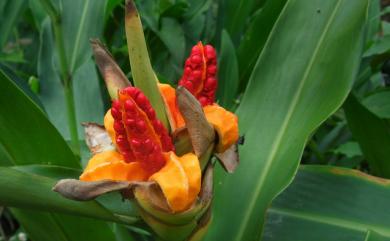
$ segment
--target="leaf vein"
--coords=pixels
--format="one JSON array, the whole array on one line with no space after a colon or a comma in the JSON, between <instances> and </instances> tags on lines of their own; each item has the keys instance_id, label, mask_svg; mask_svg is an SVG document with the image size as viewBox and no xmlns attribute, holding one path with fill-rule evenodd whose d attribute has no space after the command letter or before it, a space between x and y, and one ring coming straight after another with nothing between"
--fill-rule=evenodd
<instances>
[{"instance_id":1,"label":"leaf vein","mask_svg":"<svg viewBox=\"0 0 390 241\"><path fill-rule=\"evenodd\" d=\"M293 114L302 93L303 87L304 87L310 72L315 61L318 53L328 31L333 21L342 0L338 0L337 4L332 12L328 21L325 26L324 30L320 37L313 54L305 71L301 81L291 103L289 107L286 115L279 130L273 143L269 154L265 161L265 166L263 170L264 175L261 175L259 181L255 187L253 194L247 209L243 216L243 220L240 224L240 227L234 240L241 241L245 232L245 228L250 219L252 211L256 203L257 199L260 195L261 191L270 170L272 166L272 162L275 158L278 149L288 126L288 124ZM267 42L264 48L265 50L269 42L275 31L275 26L277 26L280 19L286 10L288 5L292 1L288 0L285 5L276 22L267 40ZM258 65L260 59L261 59L264 52L262 52L256 65Z\"/></svg>"},{"instance_id":2,"label":"leaf vein","mask_svg":"<svg viewBox=\"0 0 390 241\"><path fill-rule=\"evenodd\" d=\"M73 74L73 72L75 67L76 61L77 58L76 58L78 50L79 50L81 39L81 35L85 26L87 11L90 1L91 0L86 0L84 5L83 8L82 14L78 31L77 32L75 43L72 54L71 66L70 69Z\"/></svg>"}]
</instances>

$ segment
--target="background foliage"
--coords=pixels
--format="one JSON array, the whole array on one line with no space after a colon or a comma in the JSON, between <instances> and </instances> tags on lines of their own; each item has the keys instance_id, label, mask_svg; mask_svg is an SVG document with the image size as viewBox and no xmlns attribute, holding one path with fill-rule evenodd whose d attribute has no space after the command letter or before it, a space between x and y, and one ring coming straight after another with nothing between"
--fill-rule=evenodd
<instances>
[{"instance_id":1,"label":"background foliage","mask_svg":"<svg viewBox=\"0 0 390 241\"><path fill-rule=\"evenodd\" d=\"M185 58L198 40L217 47L219 66L218 103L239 114L241 134L247 139L240 149L241 165L235 174L227 175L217 165L213 223L205 240L390 240L390 214L388 207L390 168L390 78L390 25L387 21L389 12L388 1L370 0L260 0L256 1L212 0L150 0L136 2L142 18L151 61L160 81L175 85L181 76ZM75 202L61 198L50 189L58 179L78 176L89 157L80 123L88 121L102 123L103 115L110 104L103 82L96 69L89 44L89 38L101 38L130 80L131 74L124 30L124 4L122 0L43 1L4 0L0 5L0 240L155 240L152 232L141 220L129 202L121 202L119 195L111 194L91 202ZM58 16L45 7L44 2L50 2ZM75 128L70 125L69 114L74 111ZM60 25L62 36L55 35ZM63 41L63 56L59 39Z\"/></svg>"}]
</instances>

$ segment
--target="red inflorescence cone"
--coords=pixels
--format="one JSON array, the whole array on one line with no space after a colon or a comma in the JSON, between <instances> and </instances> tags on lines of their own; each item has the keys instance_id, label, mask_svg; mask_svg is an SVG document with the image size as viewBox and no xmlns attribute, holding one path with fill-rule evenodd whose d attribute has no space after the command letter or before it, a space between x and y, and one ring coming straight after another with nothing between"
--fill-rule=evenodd
<instances>
[{"instance_id":1,"label":"red inflorescence cone","mask_svg":"<svg viewBox=\"0 0 390 241\"><path fill-rule=\"evenodd\" d=\"M215 101L215 97L217 86L217 58L215 49L210 45L204 45L200 42L193 47L190 55L185 63L183 75L180 81L179 80L179 85L183 86L189 91L198 99L202 106L213 104Z\"/></svg>"},{"instance_id":2,"label":"red inflorescence cone","mask_svg":"<svg viewBox=\"0 0 390 241\"><path fill-rule=\"evenodd\" d=\"M174 149L171 138L168 133L167 129L163 125L160 120L156 119L156 114L147 97L136 87L126 87L119 92L119 100L115 100L112 104L111 113L114 119L114 128L116 135L116 143L119 150L126 162L140 161L145 169L151 172L156 172L164 166L165 162L163 152L168 152Z\"/></svg>"}]
</instances>

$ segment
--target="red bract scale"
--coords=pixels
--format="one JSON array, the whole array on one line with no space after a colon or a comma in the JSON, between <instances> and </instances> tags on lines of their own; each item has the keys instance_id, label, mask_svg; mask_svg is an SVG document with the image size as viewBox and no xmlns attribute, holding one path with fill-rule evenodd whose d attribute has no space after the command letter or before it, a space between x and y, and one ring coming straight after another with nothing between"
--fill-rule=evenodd
<instances>
[{"instance_id":1,"label":"red bract scale","mask_svg":"<svg viewBox=\"0 0 390 241\"><path fill-rule=\"evenodd\" d=\"M144 168L152 173L157 171L163 167L165 163L163 152L168 152L174 149L171 138L162 123L156 118L156 114L149 101L145 95L137 87L126 87L119 92L119 100L115 100L112 104L111 113L114 119L114 128L116 136L116 143L120 153L123 155L126 162L138 161L142 163Z\"/></svg>"},{"instance_id":2,"label":"red bract scale","mask_svg":"<svg viewBox=\"0 0 390 241\"><path fill-rule=\"evenodd\" d=\"M217 80L216 76L217 72L217 58L215 49L210 45L204 45L200 42L193 47L190 55L185 63L183 75L180 81L179 80L179 85L183 86L189 91L198 99L202 106L213 104L215 101L215 97L217 86Z\"/></svg>"}]
</instances>

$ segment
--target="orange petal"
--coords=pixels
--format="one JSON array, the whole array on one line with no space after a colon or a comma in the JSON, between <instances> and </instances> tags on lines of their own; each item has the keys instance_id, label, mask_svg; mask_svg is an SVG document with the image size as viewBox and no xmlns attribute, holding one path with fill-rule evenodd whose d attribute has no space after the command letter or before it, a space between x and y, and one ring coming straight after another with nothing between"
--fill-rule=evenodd
<instances>
[{"instance_id":1,"label":"orange petal","mask_svg":"<svg viewBox=\"0 0 390 241\"><path fill-rule=\"evenodd\" d=\"M199 161L196 155L192 153L188 153L178 158L187 176L189 185L188 194L188 207L195 201L200 191L201 185L201 170L200 166Z\"/></svg>"},{"instance_id":2,"label":"orange petal","mask_svg":"<svg viewBox=\"0 0 390 241\"><path fill-rule=\"evenodd\" d=\"M123 160L123 158L121 154L113 150L109 150L111 151L105 151L97 154L92 157L89 161L84 171L85 172L89 171L102 164L115 162Z\"/></svg>"},{"instance_id":3,"label":"orange petal","mask_svg":"<svg viewBox=\"0 0 390 241\"><path fill-rule=\"evenodd\" d=\"M216 152L221 153L228 149L232 145L237 142L239 137L238 124L238 119L236 115L228 111L216 104L212 104L214 105L209 105L204 107L203 109L207 118L208 122L212 124L217 133L219 137L219 140L216 147Z\"/></svg>"},{"instance_id":4,"label":"orange petal","mask_svg":"<svg viewBox=\"0 0 390 241\"><path fill-rule=\"evenodd\" d=\"M127 163L123 160L123 156L119 153L115 151L104 151L106 152L99 153L93 156L90 160L86 168L80 177L80 180L85 181L109 180L122 181L145 181L148 177L148 173L142 168L140 163L138 162Z\"/></svg>"},{"instance_id":5,"label":"orange petal","mask_svg":"<svg viewBox=\"0 0 390 241\"><path fill-rule=\"evenodd\" d=\"M115 135L115 131L113 126L114 124L114 119L111 114L111 109L109 109L105 115L104 118L104 126L109 135L110 136L113 143L116 144L115 139L116 139Z\"/></svg>"},{"instance_id":6,"label":"orange petal","mask_svg":"<svg viewBox=\"0 0 390 241\"><path fill-rule=\"evenodd\" d=\"M167 84L162 84L158 84L159 89L164 101L165 105L169 111L167 111L168 113L167 114L172 130L174 130L178 128L183 127L185 124L184 120L178 108L176 100L176 92L174 88Z\"/></svg>"},{"instance_id":7,"label":"orange petal","mask_svg":"<svg viewBox=\"0 0 390 241\"><path fill-rule=\"evenodd\" d=\"M167 199L169 205L173 212L178 212L183 211L189 208L195 200L200 190L201 180L201 172L198 159L194 154L190 153L178 158L172 151L166 154L167 162L165 166L159 171L151 176L149 179L158 183Z\"/></svg>"}]
</instances>

